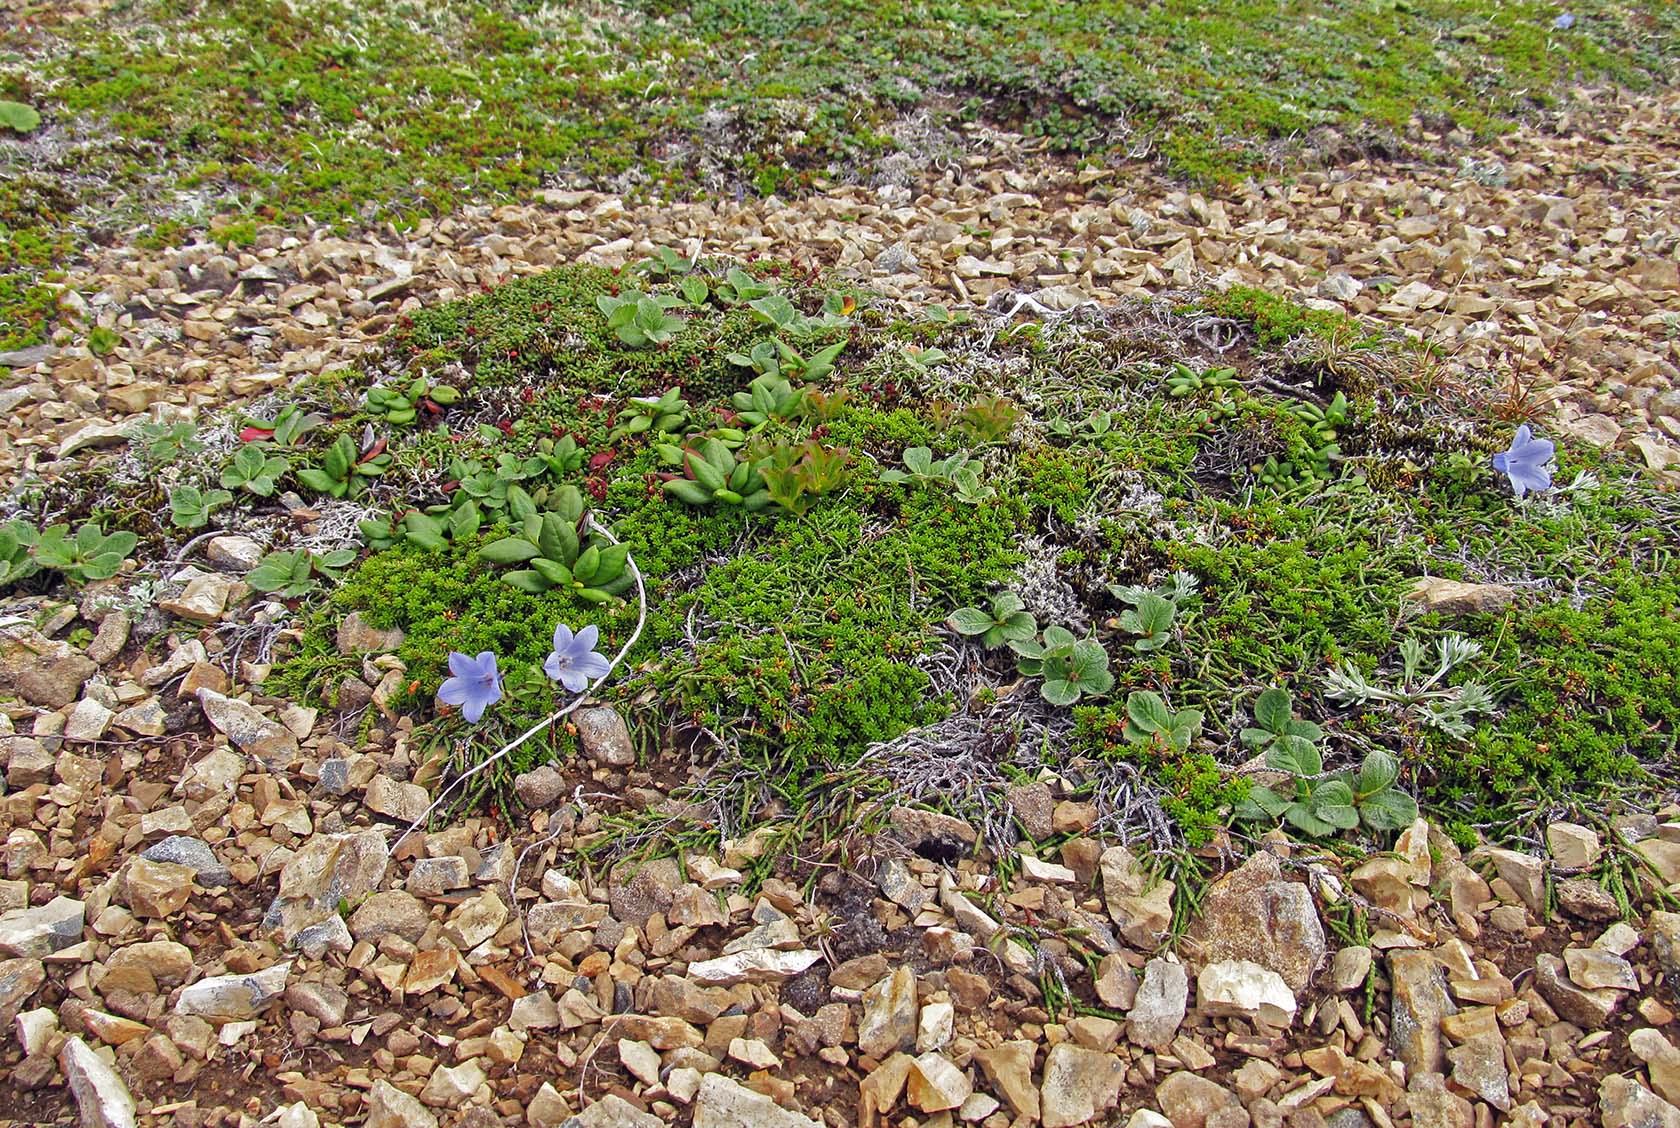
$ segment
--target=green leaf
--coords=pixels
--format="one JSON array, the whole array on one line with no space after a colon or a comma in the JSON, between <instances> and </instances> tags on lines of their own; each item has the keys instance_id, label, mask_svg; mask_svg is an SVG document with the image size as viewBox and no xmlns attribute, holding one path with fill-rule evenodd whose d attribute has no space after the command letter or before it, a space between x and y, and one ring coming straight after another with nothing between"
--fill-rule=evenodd
<instances>
[{"instance_id":1,"label":"green leaf","mask_svg":"<svg viewBox=\"0 0 1680 1128\"><path fill-rule=\"evenodd\" d=\"M532 594L540 594L550 589L553 585L537 572L528 570L522 570L505 574L503 578L505 582L517 589Z\"/></svg>"},{"instance_id":2,"label":"green leaf","mask_svg":"<svg viewBox=\"0 0 1680 1128\"><path fill-rule=\"evenodd\" d=\"M572 575L577 582L588 585L595 579L600 559L600 549L595 545L591 545L579 554L572 569Z\"/></svg>"},{"instance_id":3,"label":"green leaf","mask_svg":"<svg viewBox=\"0 0 1680 1128\"><path fill-rule=\"evenodd\" d=\"M904 464L915 474L919 476L929 476L932 464L932 453L930 448L920 446L907 449L904 453L903 458Z\"/></svg>"},{"instance_id":4,"label":"green leaf","mask_svg":"<svg viewBox=\"0 0 1680 1128\"><path fill-rule=\"evenodd\" d=\"M1059 706L1067 706L1076 703L1081 697L1082 689L1071 681L1047 678L1041 685L1041 696L1049 703Z\"/></svg>"},{"instance_id":5,"label":"green leaf","mask_svg":"<svg viewBox=\"0 0 1680 1128\"><path fill-rule=\"evenodd\" d=\"M279 590L291 581L296 554L290 552L281 551L270 553L264 557L254 569L246 575L245 579L254 589L267 593L272 593Z\"/></svg>"},{"instance_id":6,"label":"green leaf","mask_svg":"<svg viewBox=\"0 0 1680 1128\"><path fill-rule=\"evenodd\" d=\"M1170 711L1161 697L1152 691L1134 691L1127 697L1126 708L1128 716L1137 727L1147 732L1161 733L1169 730L1173 719Z\"/></svg>"},{"instance_id":7,"label":"green leaf","mask_svg":"<svg viewBox=\"0 0 1680 1128\"><path fill-rule=\"evenodd\" d=\"M1284 733L1292 714L1291 701L1288 692L1280 688L1270 688L1261 693L1254 708L1256 724L1261 728L1275 734Z\"/></svg>"},{"instance_id":8,"label":"green leaf","mask_svg":"<svg viewBox=\"0 0 1680 1128\"><path fill-rule=\"evenodd\" d=\"M1046 652L1065 650L1072 647L1076 640L1072 632L1061 626L1051 626L1045 629L1043 637Z\"/></svg>"},{"instance_id":9,"label":"green leaf","mask_svg":"<svg viewBox=\"0 0 1680 1128\"><path fill-rule=\"evenodd\" d=\"M494 564L503 565L526 562L538 556L539 552L538 546L523 538L517 537L508 537L490 543L479 550L479 557Z\"/></svg>"},{"instance_id":10,"label":"green leaf","mask_svg":"<svg viewBox=\"0 0 1680 1128\"><path fill-rule=\"evenodd\" d=\"M507 491L507 504L510 516L517 521L523 521L528 517L539 512L537 505L528 492L516 484L509 484Z\"/></svg>"},{"instance_id":11,"label":"green leaf","mask_svg":"<svg viewBox=\"0 0 1680 1128\"><path fill-rule=\"evenodd\" d=\"M566 566L556 561L541 557L537 557L530 561L531 568L547 582L552 585L570 586L576 577Z\"/></svg>"},{"instance_id":12,"label":"green leaf","mask_svg":"<svg viewBox=\"0 0 1680 1128\"><path fill-rule=\"evenodd\" d=\"M20 133L28 133L39 127L40 119L39 113L31 107L14 101L0 100L0 124Z\"/></svg>"},{"instance_id":13,"label":"green leaf","mask_svg":"<svg viewBox=\"0 0 1680 1128\"><path fill-rule=\"evenodd\" d=\"M1368 754L1351 781L1355 796L1362 801L1391 787L1398 778L1400 771L1399 761L1387 752L1377 749Z\"/></svg>"},{"instance_id":14,"label":"green leaf","mask_svg":"<svg viewBox=\"0 0 1680 1128\"><path fill-rule=\"evenodd\" d=\"M690 451L685 455L685 468L690 477L703 489L710 493L727 488L727 474L698 452Z\"/></svg>"},{"instance_id":15,"label":"green leaf","mask_svg":"<svg viewBox=\"0 0 1680 1128\"><path fill-rule=\"evenodd\" d=\"M1419 816L1418 805L1412 796L1404 792L1390 788L1374 793L1359 804L1359 813L1368 828L1374 831L1383 832L1400 831L1410 826Z\"/></svg>"},{"instance_id":16,"label":"green leaf","mask_svg":"<svg viewBox=\"0 0 1680 1128\"><path fill-rule=\"evenodd\" d=\"M314 492L332 494L334 490L342 490L342 480L332 477L322 470L314 468L306 468L298 472L297 477L298 483Z\"/></svg>"},{"instance_id":17,"label":"green leaf","mask_svg":"<svg viewBox=\"0 0 1680 1128\"><path fill-rule=\"evenodd\" d=\"M1309 835L1317 837L1334 833L1335 826L1321 819L1304 803L1294 802L1284 811L1284 818L1298 829Z\"/></svg>"},{"instance_id":18,"label":"green leaf","mask_svg":"<svg viewBox=\"0 0 1680 1128\"><path fill-rule=\"evenodd\" d=\"M600 549L599 561L593 578L590 582L591 586L599 588L618 579L624 574L629 555L629 549L627 545L620 544L607 546Z\"/></svg>"},{"instance_id":19,"label":"green leaf","mask_svg":"<svg viewBox=\"0 0 1680 1128\"><path fill-rule=\"evenodd\" d=\"M1023 610L1017 610L1009 615L1000 625L999 632L1003 640L1010 641L1031 638L1036 634L1037 628L1036 619L1029 613Z\"/></svg>"},{"instance_id":20,"label":"green leaf","mask_svg":"<svg viewBox=\"0 0 1680 1128\"><path fill-rule=\"evenodd\" d=\"M1322 759L1314 744L1297 737L1277 736L1267 753L1267 766L1276 770L1284 771L1299 776L1313 776L1322 771Z\"/></svg>"},{"instance_id":21,"label":"green leaf","mask_svg":"<svg viewBox=\"0 0 1680 1128\"><path fill-rule=\"evenodd\" d=\"M993 616L978 608L964 607L953 612L948 621L954 630L963 635L972 637L984 634L994 626Z\"/></svg>"},{"instance_id":22,"label":"green leaf","mask_svg":"<svg viewBox=\"0 0 1680 1128\"><path fill-rule=\"evenodd\" d=\"M702 506L710 503L713 499L712 495L697 483L683 478L663 483L662 489L668 494L692 505Z\"/></svg>"},{"instance_id":23,"label":"green leaf","mask_svg":"<svg viewBox=\"0 0 1680 1128\"><path fill-rule=\"evenodd\" d=\"M1252 787L1248 798L1272 818L1281 818L1292 802L1290 798L1265 787Z\"/></svg>"}]
</instances>

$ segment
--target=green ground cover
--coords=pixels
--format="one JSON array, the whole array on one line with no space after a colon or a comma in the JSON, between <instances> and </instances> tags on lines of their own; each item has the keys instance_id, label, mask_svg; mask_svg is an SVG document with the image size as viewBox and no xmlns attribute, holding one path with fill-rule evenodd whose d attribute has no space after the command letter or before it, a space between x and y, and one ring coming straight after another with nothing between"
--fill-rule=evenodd
<instances>
[{"instance_id":1,"label":"green ground cover","mask_svg":"<svg viewBox=\"0 0 1680 1128\"><path fill-rule=\"evenodd\" d=\"M678 191L798 191L820 177L907 173L957 149L963 123L994 122L1044 135L1055 151L1104 159L1148 153L1189 178L1221 180L1267 166L1315 130L1335 130L1342 147L1403 145L1412 117L1486 136L1547 101L1561 82L1616 82L1639 88L1664 80L1677 46L1680 13L1662 0L1598 0L1569 6L1573 27L1556 28L1557 4L1492 0L1364 0L1349 2L963 3L874 4L863 0L552 5L519 0L318 2L127 0L86 19L66 20L44 3L0 30L0 98L33 106L44 120L26 136L0 125L0 346L38 339L52 307L41 282L86 247L138 227L140 240L161 245L206 233L237 246L263 222L405 220L576 179Z\"/></svg>"},{"instance_id":2,"label":"green ground cover","mask_svg":"<svg viewBox=\"0 0 1680 1128\"><path fill-rule=\"evenodd\" d=\"M414 316L392 333L379 360L299 392L295 404L330 418L290 460L315 468L329 437L373 430L392 461L344 503L376 546L321 598L303 645L279 668L274 689L333 701L338 683L362 664L335 651L334 630L349 611L403 630L412 706L427 715L450 651L498 653L509 691L478 727L446 712L421 733L463 768L550 710L556 689L538 672L556 622L599 625L606 654L628 641L638 617L634 592L521 591L482 555L533 511L587 509L627 547L648 584L647 627L605 694L624 707L646 751L694 746L713 770L695 790L713 834L828 806L836 795L902 792L926 738L985 777L972 792L919 795L977 822L995 820L1000 788L1047 768L1104 786L1122 772L1164 839L1198 841L1243 811L1261 693L1283 689L1328 771L1357 769L1375 750L1394 757L1400 787L1452 825L1464 828L1649 786L1672 775L1680 680L1673 668L1676 504L1617 457L1561 447L1554 490L1517 501L1489 461L1513 431L1504 403L1441 393L1427 357L1331 324L1269 347L1254 333L1223 357L1200 355L1190 329L1205 307L1011 325L930 314L911 321L811 279L752 278L708 265L663 280L570 267ZM1424 574L1514 586L1512 606L1448 620L1409 609L1405 591ZM1028 649L1064 628L1092 668L1073 674L979 637L1005 592L1032 621ZM366 412L368 384L402 389L420 372L452 403L406 427ZM633 288L666 298L645 324L666 341L626 344L599 304ZM1186 735L1138 729L1139 694L1155 694ZM491 791L558 748L543 739L484 777ZM691 468L701 451L745 469L721 485ZM1442 643L1466 648L1432 681ZM1242 294L1207 301L1229 313Z\"/></svg>"}]
</instances>

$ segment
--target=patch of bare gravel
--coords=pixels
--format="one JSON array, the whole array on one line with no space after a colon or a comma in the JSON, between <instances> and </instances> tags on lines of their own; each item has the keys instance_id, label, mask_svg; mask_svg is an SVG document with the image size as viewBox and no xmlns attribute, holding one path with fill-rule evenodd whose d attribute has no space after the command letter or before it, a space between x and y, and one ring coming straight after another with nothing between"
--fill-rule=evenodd
<instances>
[{"instance_id":1,"label":"patch of bare gravel","mask_svg":"<svg viewBox=\"0 0 1680 1128\"><path fill-rule=\"evenodd\" d=\"M1255 284L1398 328L1438 347L1456 367L1504 383L1552 385L1562 426L1585 441L1631 445L1656 470L1680 463L1680 139L1680 95L1625 100L1583 93L1563 112L1481 149L1466 149L1457 168L1376 160L1218 191L1189 192L1140 165L1076 170L1041 160L1021 138L987 133L972 139L982 154L912 187L841 185L809 198L638 202L587 190L547 190L522 203L476 207L406 232L263 229L247 250L203 244L157 252L116 247L69 277L55 355L10 357L17 369L0 394L12 423L0 441L0 468L15 472L51 462L67 437L147 412L190 410L280 389L301 376L353 363L403 313L573 260L621 264L664 244L707 254L789 258L830 268L895 298L983 303L1003 290L1029 294L1053 308L1209 285ZM103 360L85 349L86 325L117 329L123 343Z\"/></svg>"}]
</instances>

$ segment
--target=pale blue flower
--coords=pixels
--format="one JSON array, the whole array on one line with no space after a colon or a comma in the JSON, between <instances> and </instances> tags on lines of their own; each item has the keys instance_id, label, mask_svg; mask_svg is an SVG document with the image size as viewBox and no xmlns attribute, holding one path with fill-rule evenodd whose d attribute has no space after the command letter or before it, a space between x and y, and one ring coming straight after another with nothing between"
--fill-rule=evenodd
<instances>
[{"instance_id":1,"label":"pale blue flower","mask_svg":"<svg viewBox=\"0 0 1680 1128\"><path fill-rule=\"evenodd\" d=\"M445 680L437 692L438 699L448 704L460 706L468 723L478 723L487 707L502 699L502 689L496 656L490 651L482 652L475 658L463 653L451 651L447 663L453 676Z\"/></svg>"},{"instance_id":2,"label":"pale blue flower","mask_svg":"<svg viewBox=\"0 0 1680 1128\"><path fill-rule=\"evenodd\" d=\"M543 669L549 677L559 681L569 692L580 693L586 689L590 679L603 676L611 670L610 662L595 650L599 636L598 627L589 624L574 635L569 625L561 624L556 627L553 638L554 648L545 661Z\"/></svg>"},{"instance_id":3,"label":"pale blue flower","mask_svg":"<svg viewBox=\"0 0 1680 1128\"><path fill-rule=\"evenodd\" d=\"M1506 475L1517 497L1522 498L1528 490L1545 491L1551 487L1552 475L1547 466L1556 451L1552 440L1534 438L1529 426L1525 424L1518 427L1509 449L1493 455L1492 463L1495 470Z\"/></svg>"},{"instance_id":4,"label":"pale blue flower","mask_svg":"<svg viewBox=\"0 0 1680 1128\"><path fill-rule=\"evenodd\" d=\"M1571 29L1575 22L1575 17L1569 13L1563 13L1556 17L1553 24L1554 29L1562 31Z\"/></svg>"}]
</instances>

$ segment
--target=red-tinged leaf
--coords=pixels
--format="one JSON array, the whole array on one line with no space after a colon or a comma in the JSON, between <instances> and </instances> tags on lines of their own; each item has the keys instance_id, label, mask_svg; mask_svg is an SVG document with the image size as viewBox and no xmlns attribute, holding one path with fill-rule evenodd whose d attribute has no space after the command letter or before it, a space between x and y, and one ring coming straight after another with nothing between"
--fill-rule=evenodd
<instances>
[{"instance_id":1,"label":"red-tinged leaf","mask_svg":"<svg viewBox=\"0 0 1680 1128\"><path fill-rule=\"evenodd\" d=\"M360 461L364 463L376 457L385 451L388 445L388 440L380 438L361 454Z\"/></svg>"},{"instance_id":2,"label":"red-tinged leaf","mask_svg":"<svg viewBox=\"0 0 1680 1128\"><path fill-rule=\"evenodd\" d=\"M239 432L239 441L247 443L261 441L266 441L272 439L274 431L252 426L247 426Z\"/></svg>"}]
</instances>

